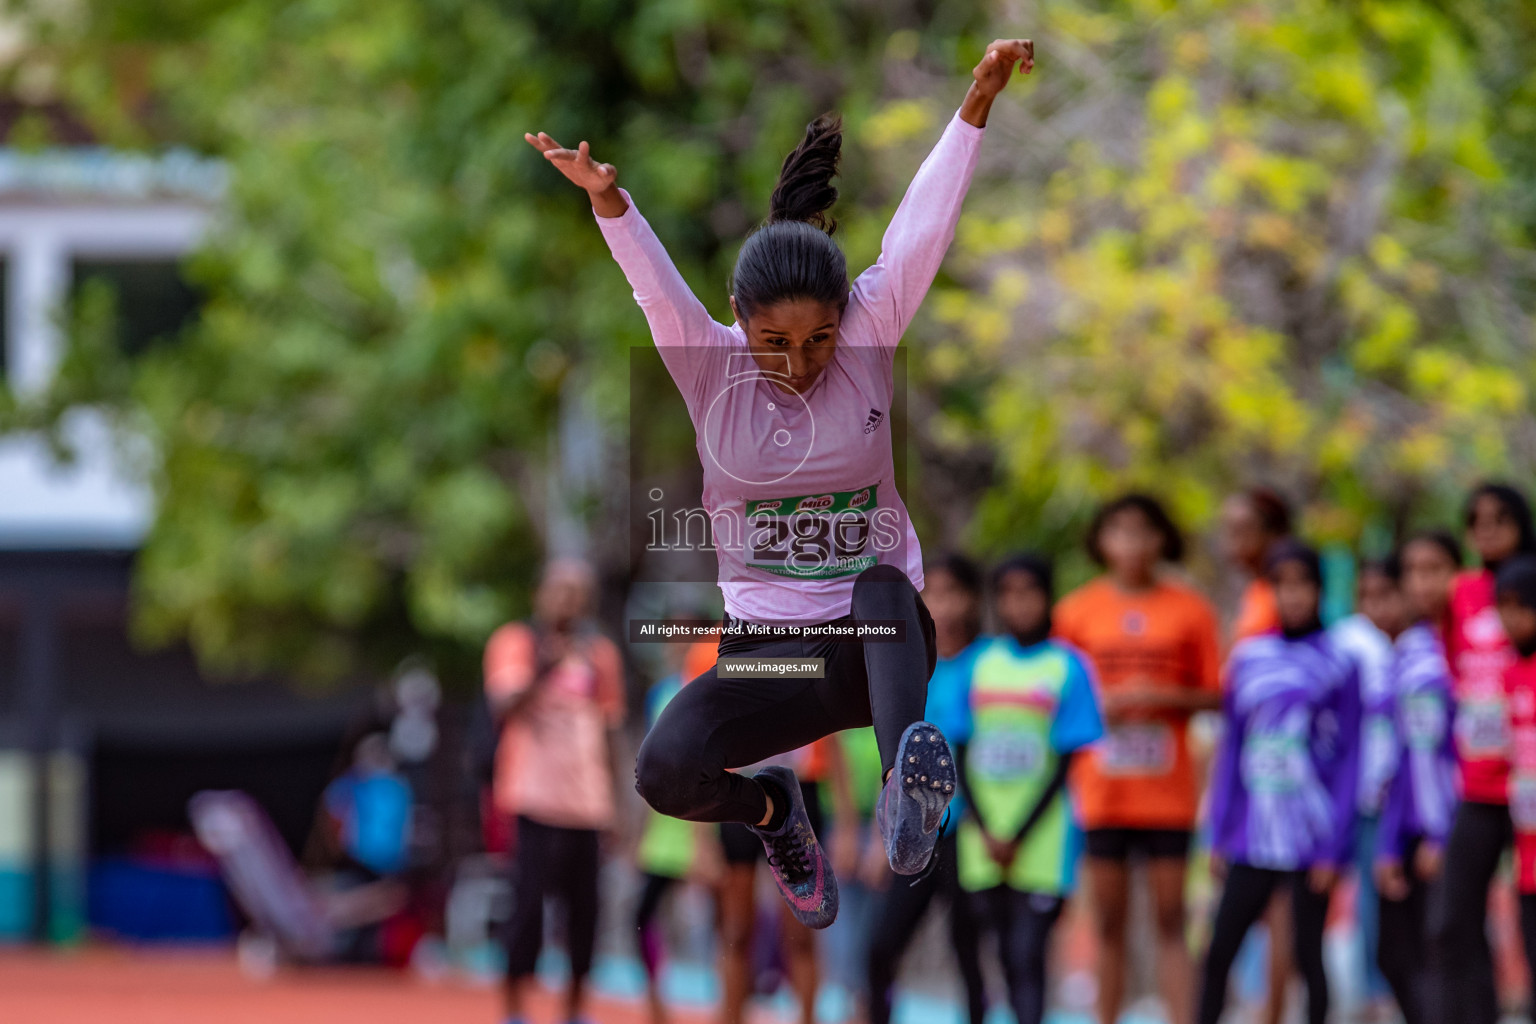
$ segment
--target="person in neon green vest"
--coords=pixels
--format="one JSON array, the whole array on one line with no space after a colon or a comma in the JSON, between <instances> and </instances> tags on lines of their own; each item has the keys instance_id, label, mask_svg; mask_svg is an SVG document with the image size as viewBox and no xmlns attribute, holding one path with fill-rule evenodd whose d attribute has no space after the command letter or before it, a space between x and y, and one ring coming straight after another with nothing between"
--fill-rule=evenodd
<instances>
[{"instance_id":1,"label":"person in neon green vest","mask_svg":"<svg viewBox=\"0 0 1536 1024\"><path fill-rule=\"evenodd\" d=\"M963 793L971 810L958 835L959 883L970 895L983 926L996 932L1011 1004L1019 1024L1040 1024L1045 1009L1048 937L1073 886L1082 839L1067 794L1068 772L1074 753L1102 737L1104 728L1092 671L1086 659L1068 645L1050 638L1053 573L1049 560L1022 553L1002 561L993 574L995 610L1003 635L992 638L976 656L958 746Z\"/></svg>"}]
</instances>

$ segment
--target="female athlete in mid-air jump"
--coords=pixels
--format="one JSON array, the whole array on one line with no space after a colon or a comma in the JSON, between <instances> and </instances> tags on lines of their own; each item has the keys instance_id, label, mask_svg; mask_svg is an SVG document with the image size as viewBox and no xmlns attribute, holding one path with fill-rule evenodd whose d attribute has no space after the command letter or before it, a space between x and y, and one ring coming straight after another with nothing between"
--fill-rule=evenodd
<instances>
[{"instance_id":1,"label":"female athlete in mid-air jump","mask_svg":"<svg viewBox=\"0 0 1536 1024\"><path fill-rule=\"evenodd\" d=\"M728 625L720 645L721 658L824 658L822 678L734 674L722 663L685 687L661 715L638 753L637 788L656 810L688 820L747 823L762 837L780 889L800 920L812 927L829 926L838 911L836 879L806 817L794 772L776 765L749 777L730 771L787 752L836 731L874 724L885 772L876 815L893 871L911 875L926 868L957 781L953 753L940 731L922 718L935 651L932 621L921 599L922 561L917 539L895 485L890 424L894 350L929 288L953 236L993 102L1014 74L1033 70L1033 46L1029 40L1004 39L989 45L960 108L916 176L885 234L880 259L850 284L844 255L829 235L843 128L835 116L820 117L784 162L765 225L744 241L732 277L734 325L717 324L690 290L609 165L595 162L586 143L568 150L544 133L525 136L564 175L588 193L601 230L647 318L655 342L688 407L703 458L703 504L713 523ZM874 622L896 626L894 639L851 641L835 635L838 627ZM752 625L834 628L788 636L762 635Z\"/></svg>"}]
</instances>

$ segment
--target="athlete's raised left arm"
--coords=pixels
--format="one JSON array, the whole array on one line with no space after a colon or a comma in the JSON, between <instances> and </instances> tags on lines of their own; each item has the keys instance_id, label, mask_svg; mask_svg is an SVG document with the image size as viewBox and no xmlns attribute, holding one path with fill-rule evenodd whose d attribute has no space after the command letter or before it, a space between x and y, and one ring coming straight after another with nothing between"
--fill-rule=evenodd
<instances>
[{"instance_id":1,"label":"athlete's raised left arm","mask_svg":"<svg viewBox=\"0 0 1536 1024\"><path fill-rule=\"evenodd\" d=\"M853 286L854 308L872 318L871 329L881 347L895 347L925 296L953 238L963 199L969 187L991 106L1018 66L1020 74L1030 73L1034 65L1032 41L1018 39L995 39L973 72L974 80L959 110L915 176L884 235L880 260L858 277Z\"/></svg>"}]
</instances>

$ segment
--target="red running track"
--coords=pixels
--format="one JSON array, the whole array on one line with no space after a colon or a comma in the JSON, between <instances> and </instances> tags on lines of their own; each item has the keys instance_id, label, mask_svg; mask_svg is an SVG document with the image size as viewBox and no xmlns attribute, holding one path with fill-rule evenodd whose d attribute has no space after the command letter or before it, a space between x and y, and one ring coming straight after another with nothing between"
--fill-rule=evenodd
<instances>
[{"instance_id":1,"label":"red running track","mask_svg":"<svg viewBox=\"0 0 1536 1024\"><path fill-rule=\"evenodd\" d=\"M232 953L225 951L146 950L89 947L62 951L0 950L0 1022L7 1024L363 1024L501 1024L501 1009L497 991L449 982L434 985L404 973L367 968L290 969L266 981L248 978L238 970ZM596 1000L591 1007L593 1024L642 1024L646 1017L639 1005ZM531 1016L532 1024L557 1021L556 999L545 993ZM703 1024L704 1016L674 1012L674 1024Z\"/></svg>"}]
</instances>

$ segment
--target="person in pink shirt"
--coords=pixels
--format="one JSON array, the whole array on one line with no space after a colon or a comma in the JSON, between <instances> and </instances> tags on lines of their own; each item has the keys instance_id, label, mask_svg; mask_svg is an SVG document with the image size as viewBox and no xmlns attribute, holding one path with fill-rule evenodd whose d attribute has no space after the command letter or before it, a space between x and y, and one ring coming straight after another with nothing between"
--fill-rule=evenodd
<instances>
[{"instance_id":1,"label":"person in pink shirt","mask_svg":"<svg viewBox=\"0 0 1536 1024\"><path fill-rule=\"evenodd\" d=\"M571 968L566 1000L566 1020L580 1020L586 997L586 979L592 964L597 922L600 834L614 826L616 810L609 733L622 723L624 704L623 671L618 648L592 626L589 618L594 586L592 571L585 563L563 559L548 566L536 592L532 622L505 624L490 637L484 655L484 685L491 710L500 730L493 788L496 810L516 820L512 874L513 912L507 931L506 994L509 1024L522 1024L526 995L544 936L543 911L547 895L564 905L566 946Z\"/></svg>"},{"instance_id":2,"label":"person in pink shirt","mask_svg":"<svg viewBox=\"0 0 1536 1024\"><path fill-rule=\"evenodd\" d=\"M646 316L655 344L688 406L703 467L702 505L711 522L726 613L719 665L688 685L665 709L639 751L636 786L651 807L678 818L748 824L763 842L779 889L803 924L826 928L837 914L837 883L805 812L794 772L776 765L749 777L730 771L792 750L838 730L874 725L886 779L876 813L894 871L913 875L927 867L957 778L953 755L940 730L922 719L935 653L932 620L922 602L922 552L896 486L890 424L894 351L931 285L953 236L993 102L1014 74L1033 69L1033 46L1028 40L1003 39L989 45L961 107L918 172L884 236L880 259L850 283L844 254L830 237L843 129L835 116L818 118L783 164L766 223L743 243L732 277L733 325L718 324L688 287L628 193L618 187L615 167L594 161L585 142L570 150L543 133L526 139L589 196L601 231ZM789 658L800 659L808 674L786 674Z\"/></svg>"}]
</instances>

